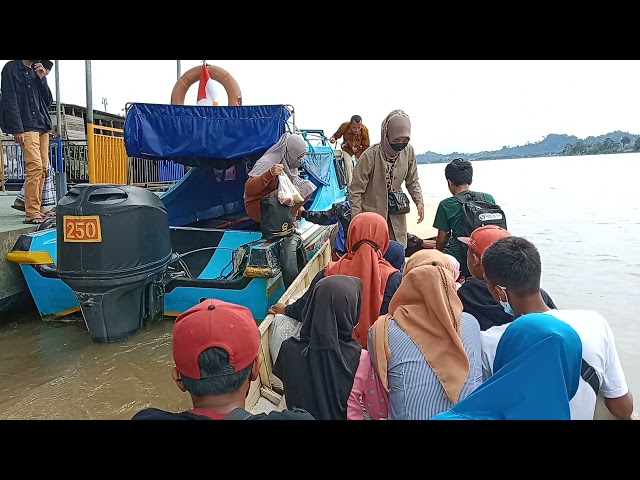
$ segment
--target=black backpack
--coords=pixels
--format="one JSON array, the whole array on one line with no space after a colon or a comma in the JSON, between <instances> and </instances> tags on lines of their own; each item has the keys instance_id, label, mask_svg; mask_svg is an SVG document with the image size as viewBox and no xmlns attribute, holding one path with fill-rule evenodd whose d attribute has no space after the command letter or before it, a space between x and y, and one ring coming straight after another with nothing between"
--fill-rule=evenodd
<instances>
[{"instance_id":1,"label":"black backpack","mask_svg":"<svg viewBox=\"0 0 640 480\"><path fill-rule=\"evenodd\" d=\"M497 225L507 230L506 216L501 207L486 200L483 192L475 192L469 191L455 195L454 198L462 204L463 217L462 218L461 231L454 237L469 237L476 228L486 225ZM465 275L470 275L466 267L467 245L461 242L460 243L462 255L461 267Z\"/></svg>"}]
</instances>

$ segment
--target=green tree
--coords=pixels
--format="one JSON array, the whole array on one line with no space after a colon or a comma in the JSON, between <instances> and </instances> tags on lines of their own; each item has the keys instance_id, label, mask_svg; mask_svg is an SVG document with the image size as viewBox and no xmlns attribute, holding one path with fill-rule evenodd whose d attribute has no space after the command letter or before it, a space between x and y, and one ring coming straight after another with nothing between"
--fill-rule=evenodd
<instances>
[{"instance_id":1,"label":"green tree","mask_svg":"<svg viewBox=\"0 0 640 480\"><path fill-rule=\"evenodd\" d=\"M628 145L631 141L629 137L627 136L625 136L621 138L620 143L624 146Z\"/></svg>"}]
</instances>

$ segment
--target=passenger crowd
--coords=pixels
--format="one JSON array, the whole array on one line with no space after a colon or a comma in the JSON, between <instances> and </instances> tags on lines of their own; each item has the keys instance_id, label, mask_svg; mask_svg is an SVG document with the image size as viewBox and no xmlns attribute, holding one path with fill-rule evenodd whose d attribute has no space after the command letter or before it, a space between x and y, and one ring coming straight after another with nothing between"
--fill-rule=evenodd
<instances>
[{"instance_id":1,"label":"passenger crowd","mask_svg":"<svg viewBox=\"0 0 640 480\"><path fill-rule=\"evenodd\" d=\"M148 407L135 414L134 419L448 420L477 419L561 420L594 419L598 395L615 418L629 419L633 413L633 398L629 391L609 323L596 311L558 308L547 291L541 290L542 260L534 243L498 225L484 225L464 233L464 208L460 198L466 195L496 204L489 193L472 192L473 170L471 162L458 158L446 165L445 176L451 195L439 202L433 225L438 232L435 244L422 244L411 252L403 197L395 195L404 187L418 210L418 223L424 220L424 204L411 137L411 124L407 113L395 109L383 120L380 142L369 146L369 133L358 114L342 124L330 141L344 137L343 149L349 152L348 208L335 209L318 223L348 212L339 224L344 238L335 246L333 260L317 274L302 297L288 305L276 303L268 313L284 315L302 324L298 334L284 339L273 364L273 374L282 381L287 410L253 414L243 409L253 381L257 379L262 365L259 330L248 308L217 300L206 300L180 315L174 324L172 343L175 366L171 372L178 388L191 396L193 409L176 413ZM304 145L295 134L286 133L251 171L245 200L250 216L260 219L260 198L275 196L279 174L285 172L307 200L313 188L297 176ZM296 203L291 221L313 215Z\"/></svg>"}]
</instances>

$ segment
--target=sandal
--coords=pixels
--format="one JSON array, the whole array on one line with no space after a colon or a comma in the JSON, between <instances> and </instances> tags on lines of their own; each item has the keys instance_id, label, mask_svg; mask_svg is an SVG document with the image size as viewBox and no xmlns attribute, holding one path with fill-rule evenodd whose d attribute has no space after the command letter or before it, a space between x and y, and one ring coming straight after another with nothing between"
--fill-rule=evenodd
<instances>
[{"instance_id":1,"label":"sandal","mask_svg":"<svg viewBox=\"0 0 640 480\"><path fill-rule=\"evenodd\" d=\"M13 209L24 212L25 211L25 207L24 203L18 203L14 202L11 206Z\"/></svg>"},{"instance_id":2,"label":"sandal","mask_svg":"<svg viewBox=\"0 0 640 480\"><path fill-rule=\"evenodd\" d=\"M22 222L25 224L30 224L39 225L43 223L46 219L42 217L35 217L31 218L24 218L26 219Z\"/></svg>"},{"instance_id":3,"label":"sandal","mask_svg":"<svg viewBox=\"0 0 640 480\"><path fill-rule=\"evenodd\" d=\"M56 212L54 207L54 209L48 210L45 212L41 212L41 215L46 218L56 217Z\"/></svg>"}]
</instances>

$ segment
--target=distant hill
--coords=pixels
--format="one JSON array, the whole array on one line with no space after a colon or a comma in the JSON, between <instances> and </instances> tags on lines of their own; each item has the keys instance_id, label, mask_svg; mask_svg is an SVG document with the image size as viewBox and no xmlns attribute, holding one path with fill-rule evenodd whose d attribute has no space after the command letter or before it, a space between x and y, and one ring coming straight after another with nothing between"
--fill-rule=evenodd
<instances>
[{"instance_id":1,"label":"distant hill","mask_svg":"<svg viewBox=\"0 0 640 480\"><path fill-rule=\"evenodd\" d=\"M595 137L591 136L581 140L578 137L564 134L550 134L541 141L520 146L510 147L504 146L501 150L472 153L462 153L454 152L450 154L441 154L430 151L416 156L418 164L447 162L459 157L469 160L485 160L527 158L542 156L554 156L572 154L601 153L612 153L608 151L584 151L576 152L571 147L578 145L583 145L587 147L594 144L615 145L629 145L632 150L640 136L621 131L617 131Z\"/></svg>"}]
</instances>

